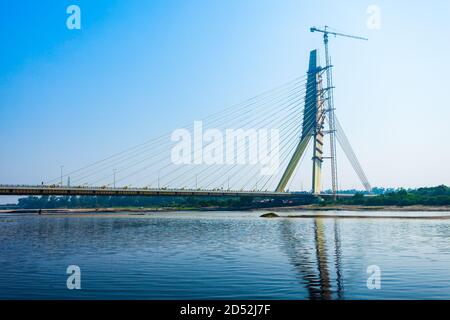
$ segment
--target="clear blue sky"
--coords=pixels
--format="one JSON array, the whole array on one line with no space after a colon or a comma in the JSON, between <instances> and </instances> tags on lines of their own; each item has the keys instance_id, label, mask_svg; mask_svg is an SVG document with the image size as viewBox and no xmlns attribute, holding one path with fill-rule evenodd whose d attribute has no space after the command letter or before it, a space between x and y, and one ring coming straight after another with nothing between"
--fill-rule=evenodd
<instances>
[{"instance_id":1,"label":"clear blue sky","mask_svg":"<svg viewBox=\"0 0 450 320\"><path fill-rule=\"evenodd\" d=\"M262 0L166 1L67 0L43 1L5 0L0 3L0 152L0 183L39 183L47 178L58 176L60 163L69 171L205 116L305 73L309 50L322 47L321 36L309 33L309 27L327 24L339 30L370 37L368 43L342 39L330 39L335 71L337 113L373 185L391 187L399 186L412 187L450 183L450 142L448 85L450 42L450 2L446 0L424 1L332 1ZM71 4L79 4L82 14L82 30L67 30L66 25L66 7ZM377 4L382 10L381 30L369 30L366 26L367 6ZM341 187L358 187L357 179L342 159Z\"/></svg>"}]
</instances>

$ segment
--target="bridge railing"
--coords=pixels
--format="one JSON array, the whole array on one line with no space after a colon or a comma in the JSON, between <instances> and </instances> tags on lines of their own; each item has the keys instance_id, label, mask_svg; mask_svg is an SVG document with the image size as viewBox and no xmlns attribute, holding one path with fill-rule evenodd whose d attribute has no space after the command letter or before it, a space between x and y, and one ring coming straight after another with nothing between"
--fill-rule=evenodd
<instances>
[{"instance_id":1,"label":"bridge railing","mask_svg":"<svg viewBox=\"0 0 450 320\"><path fill-rule=\"evenodd\" d=\"M208 192L245 193L253 193L257 194L266 193L277 193L269 190L244 190L222 189L216 188L212 189L208 189L178 188L170 188L162 187L164 188L141 187L117 187L95 186L72 186L50 185L27 185L23 184L19 185L5 184L0 184L0 188L13 188L24 189L28 188L35 189L44 189L83 190L116 190L121 191L125 190L132 191L164 191L175 192L179 191L190 192Z\"/></svg>"}]
</instances>

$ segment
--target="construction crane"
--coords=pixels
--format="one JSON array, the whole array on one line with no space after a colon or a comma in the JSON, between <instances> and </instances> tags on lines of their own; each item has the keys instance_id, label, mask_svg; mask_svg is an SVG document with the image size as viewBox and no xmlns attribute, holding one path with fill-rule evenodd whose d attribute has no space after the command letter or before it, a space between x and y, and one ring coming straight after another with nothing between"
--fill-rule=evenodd
<instances>
[{"instance_id":1,"label":"construction crane","mask_svg":"<svg viewBox=\"0 0 450 320\"><path fill-rule=\"evenodd\" d=\"M324 44L325 50L326 66L327 86L325 89L327 93L327 100L328 106L327 110L329 121L330 147L331 173L332 171L332 191L335 200L337 198L338 186L337 166L336 147L336 136L335 113L334 103L333 96L333 86L331 58L330 58L328 46L329 39L329 35L333 35L336 37L338 36L367 41L369 39L362 37L356 36L335 32L329 31L329 27L325 25L324 29L319 29L315 27L309 28L312 33L316 32L323 33Z\"/></svg>"},{"instance_id":2,"label":"construction crane","mask_svg":"<svg viewBox=\"0 0 450 320\"><path fill-rule=\"evenodd\" d=\"M340 33L334 32L327 30L330 28L327 26L325 26L323 30L314 27L310 28L311 33L312 32L317 32L324 33L324 38L328 39L328 34L330 34L336 36L341 36L356 39L368 41L368 39L364 37L357 36Z\"/></svg>"}]
</instances>

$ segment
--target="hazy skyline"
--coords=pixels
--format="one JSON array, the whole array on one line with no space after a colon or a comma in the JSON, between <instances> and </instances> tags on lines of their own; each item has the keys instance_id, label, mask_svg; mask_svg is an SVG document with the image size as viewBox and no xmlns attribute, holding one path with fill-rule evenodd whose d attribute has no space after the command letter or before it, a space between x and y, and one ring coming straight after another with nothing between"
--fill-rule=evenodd
<instances>
[{"instance_id":1,"label":"hazy skyline","mask_svg":"<svg viewBox=\"0 0 450 320\"><path fill-rule=\"evenodd\" d=\"M322 49L321 35L309 33L309 27L328 25L348 33L370 37L368 43L331 37L330 44L334 70L336 112L373 186L388 187L414 187L450 184L450 160L448 119L450 114L445 88L450 68L448 63L450 26L448 1L389 1L348 1L343 5L335 1L266 0L262 1L146 1L132 2L110 1L21 1L3 1L0 5L0 103L1 133L0 184L36 184L59 175L60 165L73 170L211 114L305 73L307 68L309 51L315 48ZM339 154L341 188L362 188L343 156ZM81 30L68 30L66 8L73 3L81 7ZM381 27L378 31L367 28L367 7L376 4L381 10ZM311 181L307 174L301 184Z\"/></svg>"}]
</instances>

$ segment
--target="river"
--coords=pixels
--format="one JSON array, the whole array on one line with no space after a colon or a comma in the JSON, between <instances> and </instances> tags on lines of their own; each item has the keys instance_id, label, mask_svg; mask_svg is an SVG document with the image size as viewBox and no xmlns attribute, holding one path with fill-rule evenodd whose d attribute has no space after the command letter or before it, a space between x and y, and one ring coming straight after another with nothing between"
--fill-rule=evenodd
<instances>
[{"instance_id":1,"label":"river","mask_svg":"<svg viewBox=\"0 0 450 320\"><path fill-rule=\"evenodd\" d=\"M270 299L450 299L450 219L368 219L329 217L325 218L271 219L258 218L261 212L175 212L143 215L92 216L72 216L0 215L0 299ZM68 290L66 282L69 276L66 272L70 265L79 266L81 290ZM367 281L377 275L377 288L368 286ZM431 213L405 213L411 215L419 215ZM369 216L382 214L370 211ZM373 274L374 266L381 273ZM401 213L383 213L391 216Z\"/></svg>"}]
</instances>

